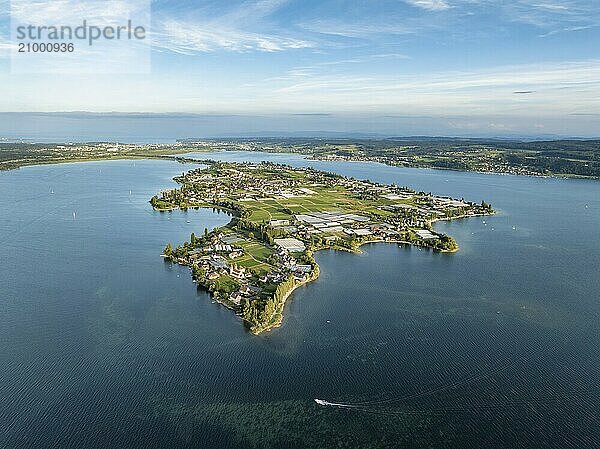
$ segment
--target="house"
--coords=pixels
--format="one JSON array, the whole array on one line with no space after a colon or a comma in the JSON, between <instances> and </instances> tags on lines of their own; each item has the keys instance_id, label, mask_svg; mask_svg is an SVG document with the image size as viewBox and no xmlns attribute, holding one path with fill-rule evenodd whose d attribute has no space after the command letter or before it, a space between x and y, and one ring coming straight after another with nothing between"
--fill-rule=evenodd
<instances>
[{"instance_id":1,"label":"house","mask_svg":"<svg viewBox=\"0 0 600 449\"><path fill-rule=\"evenodd\" d=\"M232 293L229 298L232 302L238 305L240 304L242 297L241 293L238 291L233 293Z\"/></svg>"},{"instance_id":2,"label":"house","mask_svg":"<svg viewBox=\"0 0 600 449\"><path fill-rule=\"evenodd\" d=\"M232 264L230 267L229 271L229 275L235 279L241 280L245 279L245 268Z\"/></svg>"},{"instance_id":3,"label":"house","mask_svg":"<svg viewBox=\"0 0 600 449\"><path fill-rule=\"evenodd\" d=\"M296 271L303 273L310 273L312 270L312 266L310 265L305 265L299 264L295 266Z\"/></svg>"},{"instance_id":4,"label":"house","mask_svg":"<svg viewBox=\"0 0 600 449\"><path fill-rule=\"evenodd\" d=\"M290 225L290 221L288 220L271 220L270 223L271 226L276 227L288 226Z\"/></svg>"},{"instance_id":5,"label":"house","mask_svg":"<svg viewBox=\"0 0 600 449\"><path fill-rule=\"evenodd\" d=\"M324 239L323 239L326 243L330 245L335 243L335 241L339 238L336 236L326 236L328 237L324 237Z\"/></svg>"},{"instance_id":6,"label":"house","mask_svg":"<svg viewBox=\"0 0 600 449\"><path fill-rule=\"evenodd\" d=\"M250 285L249 287L251 298L249 299L255 298L254 294L255 295L256 295L263 291L263 289L259 287L254 285Z\"/></svg>"},{"instance_id":7,"label":"house","mask_svg":"<svg viewBox=\"0 0 600 449\"><path fill-rule=\"evenodd\" d=\"M296 271L294 274L294 279L297 281L301 282L306 280L306 274L300 271Z\"/></svg>"},{"instance_id":8,"label":"house","mask_svg":"<svg viewBox=\"0 0 600 449\"><path fill-rule=\"evenodd\" d=\"M209 260L209 264L216 269L225 268L227 265L225 259L219 256L214 256Z\"/></svg>"},{"instance_id":9,"label":"house","mask_svg":"<svg viewBox=\"0 0 600 449\"><path fill-rule=\"evenodd\" d=\"M251 293L252 291L247 284L245 284L240 287L239 292L244 295L247 295Z\"/></svg>"}]
</instances>

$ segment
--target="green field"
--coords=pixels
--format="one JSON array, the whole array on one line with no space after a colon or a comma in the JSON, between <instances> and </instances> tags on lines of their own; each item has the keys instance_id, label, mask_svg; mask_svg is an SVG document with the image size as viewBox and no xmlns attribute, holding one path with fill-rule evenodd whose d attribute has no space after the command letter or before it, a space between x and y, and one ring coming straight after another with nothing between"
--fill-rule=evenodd
<instances>
[{"instance_id":1,"label":"green field","mask_svg":"<svg viewBox=\"0 0 600 449\"><path fill-rule=\"evenodd\" d=\"M365 213L374 214L383 217L393 215L389 212L380 210L381 205L404 204L415 205L409 200L388 200L380 198L376 200L360 200L352 197L344 190L340 189L335 191L323 189L313 189L317 194L281 199L270 199L251 201L246 201L242 203L245 208L251 211L250 220L256 223L268 222L272 220L291 219L291 215L283 211L287 209L296 214L302 214L314 212L333 211L341 211L358 214Z\"/></svg>"}]
</instances>

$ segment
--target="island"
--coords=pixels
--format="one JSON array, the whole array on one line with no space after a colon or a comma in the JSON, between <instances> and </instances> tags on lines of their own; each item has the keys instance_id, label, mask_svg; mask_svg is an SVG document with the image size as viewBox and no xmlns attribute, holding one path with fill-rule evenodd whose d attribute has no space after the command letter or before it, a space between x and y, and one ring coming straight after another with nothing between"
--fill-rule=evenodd
<instances>
[{"instance_id":1,"label":"island","mask_svg":"<svg viewBox=\"0 0 600 449\"><path fill-rule=\"evenodd\" d=\"M259 334L281 325L285 301L296 288L318 278L320 269L313 256L316 251L328 249L357 252L365 243L386 242L417 246L443 252L457 252L458 246L453 238L435 231L431 226L435 221L493 214L492 206L485 202L477 203L415 191L410 188L355 179L309 168L295 168L270 162L254 163L236 163L207 160L202 162L202 167L186 172L175 178L180 188L164 190L151 198L150 203L156 211L195 208L215 208L228 211L233 217L228 224L210 231L206 229L198 235L192 233L189 241L175 247L169 242L161 255L168 261L189 267L194 282L211 293L213 300L236 312L252 333Z\"/></svg>"}]
</instances>

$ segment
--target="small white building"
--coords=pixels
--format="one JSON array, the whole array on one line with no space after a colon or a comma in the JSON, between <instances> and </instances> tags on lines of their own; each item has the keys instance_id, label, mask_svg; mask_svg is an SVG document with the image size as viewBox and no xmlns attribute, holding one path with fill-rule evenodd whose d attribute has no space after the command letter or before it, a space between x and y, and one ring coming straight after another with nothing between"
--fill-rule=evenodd
<instances>
[{"instance_id":1,"label":"small white building","mask_svg":"<svg viewBox=\"0 0 600 449\"><path fill-rule=\"evenodd\" d=\"M229 298L232 302L238 305L240 304L242 298L242 294L238 291L233 293L232 293Z\"/></svg>"},{"instance_id":2,"label":"small white building","mask_svg":"<svg viewBox=\"0 0 600 449\"><path fill-rule=\"evenodd\" d=\"M428 230L423 230L425 229L421 230L415 230L415 232L420 238L427 239L439 239L439 236L436 235L432 233Z\"/></svg>"},{"instance_id":3,"label":"small white building","mask_svg":"<svg viewBox=\"0 0 600 449\"><path fill-rule=\"evenodd\" d=\"M278 246L290 252L303 252L306 248L303 242L297 239L293 238L284 238L280 239L274 239L274 243Z\"/></svg>"},{"instance_id":4,"label":"small white building","mask_svg":"<svg viewBox=\"0 0 600 449\"><path fill-rule=\"evenodd\" d=\"M270 223L270 225L275 227L288 226L290 225L290 221L288 220L271 220Z\"/></svg>"}]
</instances>

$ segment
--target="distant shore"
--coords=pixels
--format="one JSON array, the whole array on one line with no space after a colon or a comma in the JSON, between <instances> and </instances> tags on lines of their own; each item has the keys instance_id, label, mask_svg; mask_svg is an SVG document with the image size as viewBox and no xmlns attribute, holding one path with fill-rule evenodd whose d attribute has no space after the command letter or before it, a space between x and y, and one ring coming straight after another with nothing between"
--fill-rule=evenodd
<instances>
[{"instance_id":1,"label":"distant shore","mask_svg":"<svg viewBox=\"0 0 600 449\"><path fill-rule=\"evenodd\" d=\"M599 180L600 176L565 172L552 172L544 173L520 165L498 168L491 165L482 169L475 167L452 167L420 161L397 160L387 156L367 155L353 155L341 157L325 154L314 154L310 152L293 151L293 149L283 148L274 150L270 148L220 147L214 145L214 140L203 143L187 144L180 142L173 144L116 144L117 147L106 150L107 143L54 144L40 144L13 142L0 142L0 171L16 169L26 166L98 161L124 160L163 159L193 163L194 159L187 159L181 156L188 153L240 151L265 152L271 154L291 154L304 156L307 160L358 163L364 162L377 163L393 167L410 168L423 168L427 169L501 175L526 176L545 178ZM19 156L3 157L4 150L9 150L11 154L16 152Z\"/></svg>"}]
</instances>

